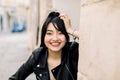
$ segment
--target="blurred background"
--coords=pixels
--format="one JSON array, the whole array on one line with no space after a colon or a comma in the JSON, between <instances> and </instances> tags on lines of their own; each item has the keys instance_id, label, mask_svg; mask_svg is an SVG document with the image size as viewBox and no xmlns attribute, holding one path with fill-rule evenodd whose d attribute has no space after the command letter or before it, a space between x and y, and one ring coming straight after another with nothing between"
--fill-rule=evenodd
<instances>
[{"instance_id":1,"label":"blurred background","mask_svg":"<svg viewBox=\"0 0 120 80\"><path fill-rule=\"evenodd\" d=\"M80 45L79 57L78 76L78 80L120 80L120 75L119 77L120 71L120 0L58 0L7 0L0 0L0 76L1 80L7 80L9 76L16 72L17 69L27 60L31 53L35 48L39 47L40 41L41 27L45 19L50 11L57 11L68 14L71 20L73 29L81 31L80 32L80 41L79 39ZM33 78L35 78L34 74L32 74L25 80L36 80Z\"/></svg>"}]
</instances>

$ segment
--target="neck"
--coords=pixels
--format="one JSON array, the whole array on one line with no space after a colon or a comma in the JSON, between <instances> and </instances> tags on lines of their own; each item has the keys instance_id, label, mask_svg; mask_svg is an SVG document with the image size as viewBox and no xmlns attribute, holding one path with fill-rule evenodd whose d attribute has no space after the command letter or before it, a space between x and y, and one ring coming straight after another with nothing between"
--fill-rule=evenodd
<instances>
[{"instance_id":1,"label":"neck","mask_svg":"<svg viewBox=\"0 0 120 80\"><path fill-rule=\"evenodd\" d=\"M59 52L54 52L48 51L48 65L50 70L54 68L60 64L61 62L61 51Z\"/></svg>"},{"instance_id":2,"label":"neck","mask_svg":"<svg viewBox=\"0 0 120 80\"><path fill-rule=\"evenodd\" d=\"M61 58L61 55L62 51L56 52L55 52L48 50L48 52L49 58L56 59L56 60Z\"/></svg>"},{"instance_id":3,"label":"neck","mask_svg":"<svg viewBox=\"0 0 120 80\"><path fill-rule=\"evenodd\" d=\"M55 79L51 71L51 70L59 65L60 65L61 61L61 55L62 51L56 52L55 52L48 50L48 61L47 59L48 65L50 76L50 80L55 80Z\"/></svg>"}]
</instances>

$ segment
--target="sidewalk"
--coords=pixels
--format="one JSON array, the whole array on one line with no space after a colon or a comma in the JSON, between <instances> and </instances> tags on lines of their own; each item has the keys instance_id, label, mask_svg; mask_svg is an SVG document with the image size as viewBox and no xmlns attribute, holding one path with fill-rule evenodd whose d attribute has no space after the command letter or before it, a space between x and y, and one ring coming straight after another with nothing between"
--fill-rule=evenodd
<instances>
[{"instance_id":1,"label":"sidewalk","mask_svg":"<svg viewBox=\"0 0 120 80\"><path fill-rule=\"evenodd\" d=\"M26 32L21 32L23 33L0 33L0 78L1 78L0 80L8 80L9 77L17 71L17 70L22 64L23 63L26 61L31 53L29 53L28 48L28 37ZM32 74L33 75L29 77L25 80L35 80L34 78L36 77Z\"/></svg>"}]
</instances>

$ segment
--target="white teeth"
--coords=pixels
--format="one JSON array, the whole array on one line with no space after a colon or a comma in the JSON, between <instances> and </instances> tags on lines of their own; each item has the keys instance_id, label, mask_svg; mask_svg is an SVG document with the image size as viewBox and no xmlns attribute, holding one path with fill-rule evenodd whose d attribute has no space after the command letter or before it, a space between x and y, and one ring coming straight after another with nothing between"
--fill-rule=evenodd
<instances>
[{"instance_id":1,"label":"white teeth","mask_svg":"<svg viewBox=\"0 0 120 80\"><path fill-rule=\"evenodd\" d=\"M52 43L53 46L57 46L61 43Z\"/></svg>"}]
</instances>

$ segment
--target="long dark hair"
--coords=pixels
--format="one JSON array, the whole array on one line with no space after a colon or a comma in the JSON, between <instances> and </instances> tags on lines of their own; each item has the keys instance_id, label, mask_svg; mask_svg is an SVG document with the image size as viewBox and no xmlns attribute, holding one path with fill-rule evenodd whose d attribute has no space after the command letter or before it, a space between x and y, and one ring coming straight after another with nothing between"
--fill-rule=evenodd
<instances>
[{"instance_id":1,"label":"long dark hair","mask_svg":"<svg viewBox=\"0 0 120 80\"><path fill-rule=\"evenodd\" d=\"M50 13L49 14L47 18L42 27L41 36L41 45L39 46L46 47L44 43L44 40L47 28L49 23L52 23L56 29L60 31L65 35L67 43L69 40L70 39L65 27L64 22L62 19L60 19L59 15L61 14L58 12L52 12ZM56 25L56 26L55 27L55 25Z\"/></svg>"}]
</instances>

